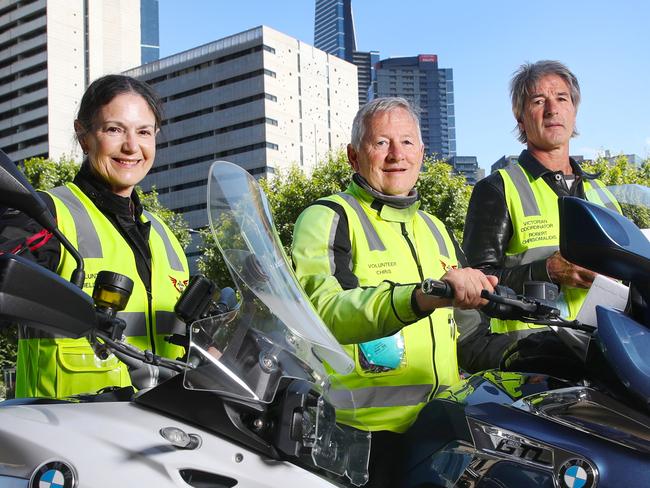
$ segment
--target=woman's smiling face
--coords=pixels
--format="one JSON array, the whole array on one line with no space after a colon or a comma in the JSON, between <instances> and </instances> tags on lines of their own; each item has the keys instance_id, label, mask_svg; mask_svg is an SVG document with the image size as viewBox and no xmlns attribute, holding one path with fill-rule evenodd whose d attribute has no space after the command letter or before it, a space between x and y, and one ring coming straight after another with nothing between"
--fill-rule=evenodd
<instances>
[{"instance_id":1,"label":"woman's smiling face","mask_svg":"<svg viewBox=\"0 0 650 488\"><path fill-rule=\"evenodd\" d=\"M157 129L155 116L148 104L142 96L133 92L126 92L118 95L97 111L91 128L86 131L76 123L77 132L84 133L80 138L82 149L87 153L92 170L107 182L115 194L129 198L135 185L141 182L152 167L155 155Z\"/></svg>"}]
</instances>

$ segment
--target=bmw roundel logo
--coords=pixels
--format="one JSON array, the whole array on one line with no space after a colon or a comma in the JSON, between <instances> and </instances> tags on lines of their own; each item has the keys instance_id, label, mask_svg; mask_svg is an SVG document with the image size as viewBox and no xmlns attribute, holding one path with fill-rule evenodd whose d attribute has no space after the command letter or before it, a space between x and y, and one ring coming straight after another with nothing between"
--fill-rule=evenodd
<instances>
[{"instance_id":1,"label":"bmw roundel logo","mask_svg":"<svg viewBox=\"0 0 650 488\"><path fill-rule=\"evenodd\" d=\"M584 459L579 459L575 458L567 461L561 465L558 472L559 484L560 488L596 488L598 480L598 473L595 467L589 462Z\"/></svg>"},{"instance_id":2,"label":"bmw roundel logo","mask_svg":"<svg viewBox=\"0 0 650 488\"><path fill-rule=\"evenodd\" d=\"M50 461L38 467L34 472L30 481L29 488L75 488L77 485L77 477L73 467L62 461Z\"/></svg>"}]
</instances>

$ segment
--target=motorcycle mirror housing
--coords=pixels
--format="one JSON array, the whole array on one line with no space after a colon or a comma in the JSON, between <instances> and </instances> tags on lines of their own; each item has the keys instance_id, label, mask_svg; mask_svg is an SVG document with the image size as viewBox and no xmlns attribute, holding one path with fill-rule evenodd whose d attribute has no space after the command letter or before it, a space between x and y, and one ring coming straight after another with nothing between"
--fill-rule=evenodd
<instances>
[{"instance_id":1,"label":"motorcycle mirror housing","mask_svg":"<svg viewBox=\"0 0 650 488\"><path fill-rule=\"evenodd\" d=\"M72 273L70 281L81 289L85 280L85 275L82 257L74 247L58 229L54 217L45 203L40 197L26 178L18 169L15 164L4 152L0 150L0 205L20 210L34 219L47 230L57 237L63 246L75 259L77 267Z\"/></svg>"},{"instance_id":2,"label":"motorcycle mirror housing","mask_svg":"<svg viewBox=\"0 0 650 488\"><path fill-rule=\"evenodd\" d=\"M596 204L574 197L560 197L559 202L560 226L560 251L563 257L571 262L594 271L615 278L640 283L645 282L650 271L650 243L637 226L622 215Z\"/></svg>"},{"instance_id":3,"label":"motorcycle mirror housing","mask_svg":"<svg viewBox=\"0 0 650 488\"><path fill-rule=\"evenodd\" d=\"M20 172L14 163L3 151L0 151L0 194L0 204L6 207L14 208L20 210L33 218L46 229L50 230L56 227L56 223L54 218L47 206L35 191L24 175Z\"/></svg>"}]
</instances>

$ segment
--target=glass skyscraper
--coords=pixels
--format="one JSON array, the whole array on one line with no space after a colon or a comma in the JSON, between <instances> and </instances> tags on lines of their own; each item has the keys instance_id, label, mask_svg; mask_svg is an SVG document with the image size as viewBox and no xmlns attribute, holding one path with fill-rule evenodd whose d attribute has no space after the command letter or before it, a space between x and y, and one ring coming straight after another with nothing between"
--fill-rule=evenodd
<instances>
[{"instance_id":1,"label":"glass skyscraper","mask_svg":"<svg viewBox=\"0 0 650 488\"><path fill-rule=\"evenodd\" d=\"M345 60L349 62L353 62L353 54L356 49L356 42L351 4L351 0L316 0L314 42L314 47Z\"/></svg>"},{"instance_id":2,"label":"glass skyscraper","mask_svg":"<svg viewBox=\"0 0 650 488\"><path fill-rule=\"evenodd\" d=\"M159 59L159 4L158 0L141 0L140 6L141 38L141 59L143 64L155 61Z\"/></svg>"},{"instance_id":3,"label":"glass skyscraper","mask_svg":"<svg viewBox=\"0 0 650 488\"><path fill-rule=\"evenodd\" d=\"M382 96L398 96L406 98L419 109L422 134L426 154L431 154L440 159L447 159L456 155L456 144L453 79L453 69L439 69L437 55L424 54L417 56L384 59L375 65L376 80L371 87L371 98Z\"/></svg>"},{"instance_id":4,"label":"glass skyscraper","mask_svg":"<svg viewBox=\"0 0 650 488\"><path fill-rule=\"evenodd\" d=\"M374 65L379 59L379 53L375 51L365 52L356 50L356 36L352 11L351 0L316 0L315 17L314 46L319 49L352 63L357 66L358 74L358 90L359 106L363 105L369 100L368 93L371 83L374 77Z\"/></svg>"}]
</instances>

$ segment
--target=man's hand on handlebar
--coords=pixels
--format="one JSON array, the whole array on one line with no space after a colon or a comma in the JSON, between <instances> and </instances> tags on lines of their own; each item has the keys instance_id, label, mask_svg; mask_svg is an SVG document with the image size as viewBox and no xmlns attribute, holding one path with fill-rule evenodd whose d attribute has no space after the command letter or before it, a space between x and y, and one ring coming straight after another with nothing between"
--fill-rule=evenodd
<instances>
[{"instance_id":1,"label":"man's hand on handlebar","mask_svg":"<svg viewBox=\"0 0 650 488\"><path fill-rule=\"evenodd\" d=\"M481 292L485 290L493 292L498 280L495 276L486 275L477 269L469 268L449 270L440 280L448 283L453 291L453 298L436 297L424 294L421 290L416 290L416 298L419 308L423 311L430 311L436 308L451 306L463 309L474 309L479 308L487 304L487 301L481 297Z\"/></svg>"}]
</instances>

